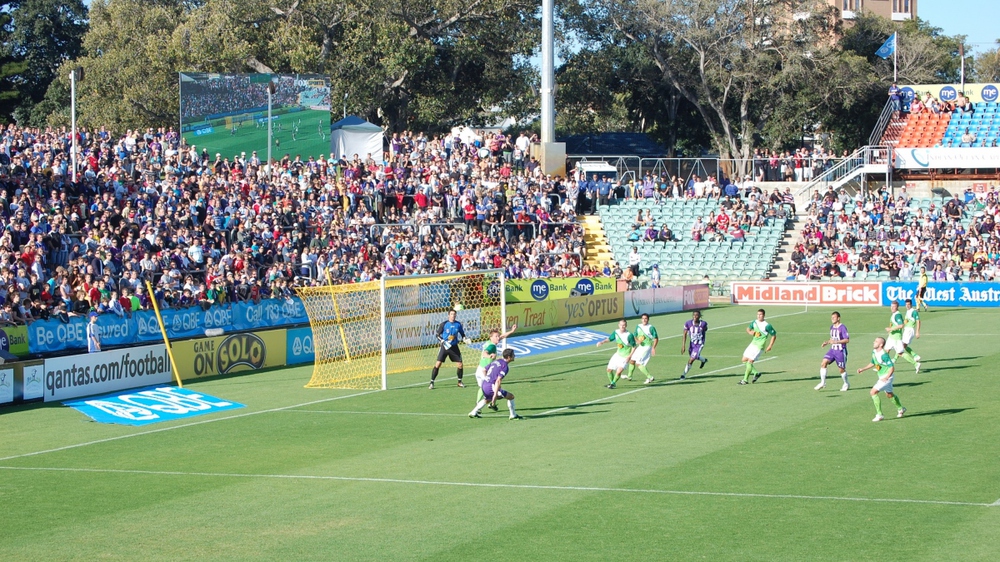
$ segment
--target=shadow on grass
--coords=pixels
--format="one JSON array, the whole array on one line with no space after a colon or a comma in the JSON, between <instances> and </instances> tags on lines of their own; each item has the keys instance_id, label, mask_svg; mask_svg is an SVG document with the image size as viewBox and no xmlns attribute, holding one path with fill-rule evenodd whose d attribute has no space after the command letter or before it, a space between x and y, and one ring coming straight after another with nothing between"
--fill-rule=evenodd
<instances>
[{"instance_id":1,"label":"shadow on grass","mask_svg":"<svg viewBox=\"0 0 1000 562\"><path fill-rule=\"evenodd\" d=\"M958 408L942 409L910 414L910 413L905 414L904 419L909 418L925 416L936 416L957 414L969 410L976 409L971 407L969 408Z\"/></svg>"},{"instance_id":2,"label":"shadow on grass","mask_svg":"<svg viewBox=\"0 0 1000 562\"><path fill-rule=\"evenodd\" d=\"M922 360L921 363L929 363L944 362L955 361L972 360L981 358L983 356L972 356L968 357L961 357L945 358Z\"/></svg>"},{"instance_id":3,"label":"shadow on grass","mask_svg":"<svg viewBox=\"0 0 1000 562\"><path fill-rule=\"evenodd\" d=\"M542 407L524 408L517 408L518 411L532 412L533 411L543 411L541 412L549 411L561 408L566 408L570 410L573 410L585 408L590 408L604 406L604 404L598 403L588 404L572 405L568 406L564 405L554 405ZM609 399L614 397L612 394L607 397Z\"/></svg>"},{"instance_id":4,"label":"shadow on grass","mask_svg":"<svg viewBox=\"0 0 1000 562\"><path fill-rule=\"evenodd\" d=\"M915 387L930 383L931 381L914 381L912 382L894 383L893 386L896 387Z\"/></svg>"}]
</instances>

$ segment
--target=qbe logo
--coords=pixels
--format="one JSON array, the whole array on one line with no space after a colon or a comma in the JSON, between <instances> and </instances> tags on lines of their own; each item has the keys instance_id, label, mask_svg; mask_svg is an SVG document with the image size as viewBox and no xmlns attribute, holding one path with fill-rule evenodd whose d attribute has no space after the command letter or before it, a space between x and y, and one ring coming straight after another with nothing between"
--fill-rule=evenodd
<instances>
[{"instance_id":1,"label":"qbe logo","mask_svg":"<svg viewBox=\"0 0 1000 562\"><path fill-rule=\"evenodd\" d=\"M549 296L549 287L547 282L543 280L535 280L531 286L531 296L537 301L543 301Z\"/></svg>"},{"instance_id":2,"label":"qbe logo","mask_svg":"<svg viewBox=\"0 0 1000 562\"><path fill-rule=\"evenodd\" d=\"M945 86L940 90L939 95L939 99L942 101L954 101L957 97L957 92L955 88L951 86Z\"/></svg>"},{"instance_id":3,"label":"qbe logo","mask_svg":"<svg viewBox=\"0 0 1000 562\"><path fill-rule=\"evenodd\" d=\"M582 279L577 282L575 289L576 293L582 296L590 295L594 294L595 288L594 283L589 279Z\"/></svg>"},{"instance_id":4,"label":"qbe logo","mask_svg":"<svg viewBox=\"0 0 1000 562\"><path fill-rule=\"evenodd\" d=\"M994 85L991 84L984 86L981 92L981 96L985 102L995 102L1000 96L1000 90Z\"/></svg>"}]
</instances>

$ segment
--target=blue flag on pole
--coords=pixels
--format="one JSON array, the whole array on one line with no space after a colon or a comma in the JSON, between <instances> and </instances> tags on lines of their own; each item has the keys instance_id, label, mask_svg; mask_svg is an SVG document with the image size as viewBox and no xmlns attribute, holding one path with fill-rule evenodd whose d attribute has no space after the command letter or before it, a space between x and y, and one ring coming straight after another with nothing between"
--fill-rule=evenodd
<instances>
[{"instance_id":1,"label":"blue flag on pole","mask_svg":"<svg viewBox=\"0 0 1000 562\"><path fill-rule=\"evenodd\" d=\"M893 55L896 45L896 33L893 33L885 42L876 52L875 54L881 58L886 59Z\"/></svg>"}]
</instances>

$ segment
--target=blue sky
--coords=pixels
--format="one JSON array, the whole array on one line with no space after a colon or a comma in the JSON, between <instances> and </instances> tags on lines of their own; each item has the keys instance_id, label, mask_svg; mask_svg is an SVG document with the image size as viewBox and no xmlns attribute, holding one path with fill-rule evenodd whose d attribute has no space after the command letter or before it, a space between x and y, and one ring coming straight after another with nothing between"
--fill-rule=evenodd
<instances>
[{"instance_id":1,"label":"blue sky","mask_svg":"<svg viewBox=\"0 0 1000 562\"><path fill-rule=\"evenodd\" d=\"M967 35L967 48L978 53L997 47L996 40L1000 38L1000 0L918 0L917 7L919 17L933 25L942 29L946 35Z\"/></svg>"}]
</instances>

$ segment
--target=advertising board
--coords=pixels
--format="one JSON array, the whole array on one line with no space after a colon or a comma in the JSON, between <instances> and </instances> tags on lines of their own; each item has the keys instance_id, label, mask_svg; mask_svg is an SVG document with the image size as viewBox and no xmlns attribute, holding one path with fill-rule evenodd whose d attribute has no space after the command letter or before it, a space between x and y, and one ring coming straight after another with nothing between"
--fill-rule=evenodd
<instances>
[{"instance_id":1,"label":"advertising board","mask_svg":"<svg viewBox=\"0 0 1000 562\"><path fill-rule=\"evenodd\" d=\"M557 319L556 310L556 300L539 302L525 303L507 303L506 308L507 319L506 324L507 329L516 324L519 332L529 332L549 329L555 327Z\"/></svg>"},{"instance_id":2,"label":"advertising board","mask_svg":"<svg viewBox=\"0 0 1000 562\"><path fill-rule=\"evenodd\" d=\"M43 398L44 394L44 364L40 362L35 364L25 364L23 367L23 387L22 396L23 400L34 400Z\"/></svg>"},{"instance_id":3,"label":"advertising board","mask_svg":"<svg viewBox=\"0 0 1000 562\"><path fill-rule=\"evenodd\" d=\"M53 401L112 392L119 390L171 382L172 374L170 360L164 344L120 349L87 354L46 359L44 363L44 401Z\"/></svg>"},{"instance_id":4,"label":"advertising board","mask_svg":"<svg viewBox=\"0 0 1000 562\"><path fill-rule=\"evenodd\" d=\"M561 299L565 298L613 293L616 291L616 279L608 277L568 277L562 278L516 279L506 280L506 298L508 303L519 302L538 302L550 299Z\"/></svg>"},{"instance_id":5,"label":"advertising board","mask_svg":"<svg viewBox=\"0 0 1000 562\"><path fill-rule=\"evenodd\" d=\"M623 300L625 307L625 317L637 317L644 313L654 315L682 311L684 303L684 287L673 286L629 291L623 294Z\"/></svg>"},{"instance_id":6,"label":"advertising board","mask_svg":"<svg viewBox=\"0 0 1000 562\"><path fill-rule=\"evenodd\" d=\"M759 305L816 305L881 306L882 301L879 282L859 282L855 283L841 282L796 282L782 283L760 282L733 282L731 288L731 299L734 304Z\"/></svg>"},{"instance_id":7,"label":"advertising board","mask_svg":"<svg viewBox=\"0 0 1000 562\"><path fill-rule=\"evenodd\" d=\"M683 287L683 311L706 309L710 306L710 290L708 284L699 284L697 285L688 285Z\"/></svg>"},{"instance_id":8,"label":"advertising board","mask_svg":"<svg viewBox=\"0 0 1000 562\"><path fill-rule=\"evenodd\" d=\"M625 316L624 293L610 293L612 294L594 295L568 298L556 302L557 322L557 327L578 325L623 318Z\"/></svg>"},{"instance_id":9,"label":"advertising board","mask_svg":"<svg viewBox=\"0 0 1000 562\"><path fill-rule=\"evenodd\" d=\"M251 332L215 337L173 342L172 349L182 380L281 366L285 364L286 356L286 330L280 329L255 333Z\"/></svg>"},{"instance_id":10,"label":"advertising board","mask_svg":"<svg viewBox=\"0 0 1000 562\"><path fill-rule=\"evenodd\" d=\"M956 307L978 307L991 308L1000 307L1000 286L994 283L986 283L930 282L924 300L929 306ZM917 282L890 282L882 282L882 306L888 306L894 299L902 302L906 299L916 299Z\"/></svg>"},{"instance_id":11,"label":"advertising board","mask_svg":"<svg viewBox=\"0 0 1000 562\"><path fill-rule=\"evenodd\" d=\"M310 327L296 328L286 330L286 365L293 365L312 362L315 360L314 353L313 335Z\"/></svg>"},{"instance_id":12,"label":"advertising board","mask_svg":"<svg viewBox=\"0 0 1000 562\"><path fill-rule=\"evenodd\" d=\"M0 369L0 404L6 404L14 401L14 369L10 368Z\"/></svg>"}]
</instances>

